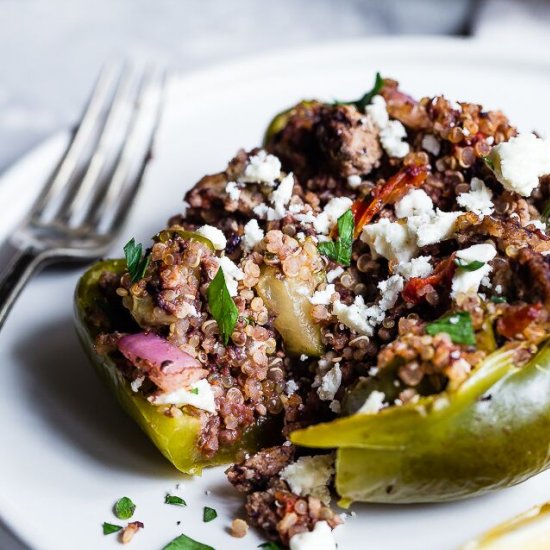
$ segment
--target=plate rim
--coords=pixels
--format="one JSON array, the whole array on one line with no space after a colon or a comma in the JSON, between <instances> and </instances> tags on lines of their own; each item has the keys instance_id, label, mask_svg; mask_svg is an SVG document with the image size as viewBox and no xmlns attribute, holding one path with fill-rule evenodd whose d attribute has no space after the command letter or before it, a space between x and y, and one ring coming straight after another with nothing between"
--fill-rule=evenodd
<instances>
[{"instance_id":1,"label":"plate rim","mask_svg":"<svg viewBox=\"0 0 550 550\"><path fill-rule=\"evenodd\" d=\"M170 85L177 81L178 85L196 93L213 82L220 83L226 81L233 82L243 75L257 79L289 67L294 70L323 56L329 66L332 59L348 52L369 54L369 50L383 51L390 56L405 51L413 57L419 52L426 53L426 49L432 48L425 60L431 62L449 54L450 51L473 55L475 47L489 44L481 38L437 36L393 36L339 40L311 44L306 46L282 48L261 53L241 56L184 72L178 71L170 75ZM532 41L519 48L512 43L499 44L499 49L486 49L482 52L476 52L477 62L483 64L491 61L512 66L521 63L522 67L550 67L550 59L540 47L540 42ZM7 184L7 180L18 177L25 172L32 163L52 155L57 151L61 152L69 134L69 127L54 132L22 154L0 172L0 186ZM32 548L40 548L38 534L33 536L33 530L20 514L11 509L10 500L0 493L0 529L4 529L23 545Z\"/></svg>"}]
</instances>

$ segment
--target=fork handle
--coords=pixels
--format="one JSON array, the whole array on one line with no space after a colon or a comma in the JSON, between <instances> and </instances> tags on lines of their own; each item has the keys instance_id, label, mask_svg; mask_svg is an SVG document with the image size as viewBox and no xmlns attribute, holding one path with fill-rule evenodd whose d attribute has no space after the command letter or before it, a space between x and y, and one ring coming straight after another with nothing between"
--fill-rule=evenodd
<instances>
[{"instance_id":1,"label":"fork handle","mask_svg":"<svg viewBox=\"0 0 550 550\"><path fill-rule=\"evenodd\" d=\"M42 266L44 258L39 252L31 248L21 249L16 246L8 240L0 247L0 266L5 266L0 275L0 329L2 328L11 309L22 290L32 275Z\"/></svg>"}]
</instances>

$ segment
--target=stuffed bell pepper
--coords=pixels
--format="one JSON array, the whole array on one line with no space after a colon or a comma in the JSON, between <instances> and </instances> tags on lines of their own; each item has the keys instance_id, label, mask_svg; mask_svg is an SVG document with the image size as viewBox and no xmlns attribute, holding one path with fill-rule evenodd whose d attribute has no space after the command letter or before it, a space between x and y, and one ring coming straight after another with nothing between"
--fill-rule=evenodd
<instances>
[{"instance_id":1,"label":"stuffed bell pepper","mask_svg":"<svg viewBox=\"0 0 550 550\"><path fill-rule=\"evenodd\" d=\"M518 483L549 467L550 425L550 233L546 234L550 205L550 143L531 133L519 133L502 112L437 96L417 100L400 90L397 82L377 76L374 88L355 101L304 101L278 115L268 127L262 148L238 152L222 172L206 176L185 194L186 208L144 246L131 241L124 248L125 259L97 263L81 280L76 293L77 327L88 353L123 405L167 458L182 472L197 473L203 466L236 461L227 471L228 480L245 495L248 517L271 539L293 548L330 533L343 519L329 506L333 494L345 507L354 501L402 503L456 500Z\"/></svg>"}]
</instances>

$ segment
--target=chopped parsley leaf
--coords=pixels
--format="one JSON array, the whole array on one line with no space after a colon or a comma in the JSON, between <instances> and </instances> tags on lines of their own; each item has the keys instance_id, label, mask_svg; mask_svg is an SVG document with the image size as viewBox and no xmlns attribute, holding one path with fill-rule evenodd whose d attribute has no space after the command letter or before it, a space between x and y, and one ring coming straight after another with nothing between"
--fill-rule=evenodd
<instances>
[{"instance_id":1,"label":"chopped parsley leaf","mask_svg":"<svg viewBox=\"0 0 550 550\"><path fill-rule=\"evenodd\" d=\"M189 390L191 394L198 395L199 393L199 388L191 388L193 389Z\"/></svg>"},{"instance_id":2,"label":"chopped parsley leaf","mask_svg":"<svg viewBox=\"0 0 550 550\"><path fill-rule=\"evenodd\" d=\"M475 271L479 269L485 265L485 262L479 261L480 260L475 260L471 262L467 262L464 260L460 258L456 258L455 260L455 264L460 268L470 272Z\"/></svg>"},{"instance_id":3,"label":"chopped parsley leaf","mask_svg":"<svg viewBox=\"0 0 550 550\"><path fill-rule=\"evenodd\" d=\"M207 290L207 297L210 310L218 325L224 344L227 345L232 334L238 318L238 310L227 288L223 271L220 266L218 272L210 284Z\"/></svg>"},{"instance_id":4,"label":"chopped parsley leaf","mask_svg":"<svg viewBox=\"0 0 550 550\"><path fill-rule=\"evenodd\" d=\"M370 104L374 96L379 94L384 84L384 80L379 72L377 72L375 78L375 82L371 90L367 92L360 98L356 100L344 102L338 101L335 102L335 105L354 105L359 111L364 112L366 106Z\"/></svg>"},{"instance_id":5,"label":"chopped parsley leaf","mask_svg":"<svg viewBox=\"0 0 550 550\"><path fill-rule=\"evenodd\" d=\"M131 518L136 508L136 506L129 497L122 497L115 503L114 508L114 513L117 518L125 520Z\"/></svg>"},{"instance_id":6,"label":"chopped parsley leaf","mask_svg":"<svg viewBox=\"0 0 550 550\"><path fill-rule=\"evenodd\" d=\"M104 522L102 526L104 536L105 535L106 535L114 533L120 531L122 528L122 526L117 525L105 522Z\"/></svg>"},{"instance_id":7,"label":"chopped parsley leaf","mask_svg":"<svg viewBox=\"0 0 550 550\"><path fill-rule=\"evenodd\" d=\"M489 155L484 157L483 158L483 159L486 165L493 171L494 171L494 167L495 168L493 160L491 159Z\"/></svg>"},{"instance_id":8,"label":"chopped parsley leaf","mask_svg":"<svg viewBox=\"0 0 550 550\"><path fill-rule=\"evenodd\" d=\"M283 550L283 547L278 544L279 543L271 542L265 542L257 546L259 547L257 548L261 548L265 550Z\"/></svg>"},{"instance_id":9,"label":"chopped parsley leaf","mask_svg":"<svg viewBox=\"0 0 550 550\"><path fill-rule=\"evenodd\" d=\"M453 342L459 344L475 345L476 341L470 314L467 312L456 312L445 316L431 323L426 326L426 332L433 336L442 333L448 333Z\"/></svg>"},{"instance_id":10,"label":"chopped parsley leaf","mask_svg":"<svg viewBox=\"0 0 550 550\"><path fill-rule=\"evenodd\" d=\"M169 543L165 546L164 546L162 550L215 550L213 547L206 545L192 539L186 535L182 534L174 539Z\"/></svg>"},{"instance_id":11,"label":"chopped parsley leaf","mask_svg":"<svg viewBox=\"0 0 550 550\"><path fill-rule=\"evenodd\" d=\"M502 296L497 296L495 295L490 298L491 302L498 304L499 303L506 303L507 301L507 299L506 298Z\"/></svg>"},{"instance_id":12,"label":"chopped parsley leaf","mask_svg":"<svg viewBox=\"0 0 550 550\"><path fill-rule=\"evenodd\" d=\"M319 252L332 260L345 266L349 266L351 262L351 257L355 224L354 213L350 210L348 210L338 218L337 227L338 225L338 237L337 241L328 241L319 243L318 248Z\"/></svg>"},{"instance_id":13,"label":"chopped parsley leaf","mask_svg":"<svg viewBox=\"0 0 550 550\"><path fill-rule=\"evenodd\" d=\"M180 497L175 495L171 495L167 494L165 497L165 503L168 504L180 506L186 506L186 504L185 500Z\"/></svg>"},{"instance_id":14,"label":"chopped parsley leaf","mask_svg":"<svg viewBox=\"0 0 550 550\"><path fill-rule=\"evenodd\" d=\"M136 244L135 240L133 237L124 247L124 251L128 269L132 283L139 281L144 275L150 260L150 256L147 254L142 258L143 249L142 244Z\"/></svg>"},{"instance_id":15,"label":"chopped parsley leaf","mask_svg":"<svg viewBox=\"0 0 550 550\"><path fill-rule=\"evenodd\" d=\"M541 221L547 225L548 226L549 225L550 217L550 200L549 200L544 207L540 217L541 217Z\"/></svg>"},{"instance_id":16,"label":"chopped parsley leaf","mask_svg":"<svg viewBox=\"0 0 550 550\"><path fill-rule=\"evenodd\" d=\"M213 520L217 517L217 513L215 509L208 507L205 506L203 510L203 521L205 522L209 522Z\"/></svg>"}]
</instances>

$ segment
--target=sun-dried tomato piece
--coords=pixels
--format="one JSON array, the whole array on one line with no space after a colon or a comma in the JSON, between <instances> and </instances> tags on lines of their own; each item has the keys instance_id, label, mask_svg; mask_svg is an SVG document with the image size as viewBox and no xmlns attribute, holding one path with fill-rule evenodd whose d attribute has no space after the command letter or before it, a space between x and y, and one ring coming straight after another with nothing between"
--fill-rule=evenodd
<instances>
[{"instance_id":1,"label":"sun-dried tomato piece","mask_svg":"<svg viewBox=\"0 0 550 550\"><path fill-rule=\"evenodd\" d=\"M537 319L542 309L542 303L535 303L537 304L514 305L507 307L502 316L497 320L496 329L499 334L507 338L511 339L522 333L528 327L530 323Z\"/></svg>"},{"instance_id":2,"label":"sun-dried tomato piece","mask_svg":"<svg viewBox=\"0 0 550 550\"><path fill-rule=\"evenodd\" d=\"M450 257L438 263L432 274L426 277L413 277L407 282L402 292L404 300L413 304L417 304L424 300L429 288L443 288L447 290L451 288L452 279L456 269L455 254L452 254Z\"/></svg>"},{"instance_id":3,"label":"sun-dried tomato piece","mask_svg":"<svg viewBox=\"0 0 550 550\"><path fill-rule=\"evenodd\" d=\"M353 204L351 208L355 218L355 228L354 237L356 238L361 234L362 228L372 220L381 210L387 204L393 204L401 198L412 188L419 188L424 182L428 174L428 167L424 165L412 165L403 168L384 183L376 187L373 191L371 200L357 199Z\"/></svg>"}]
</instances>

